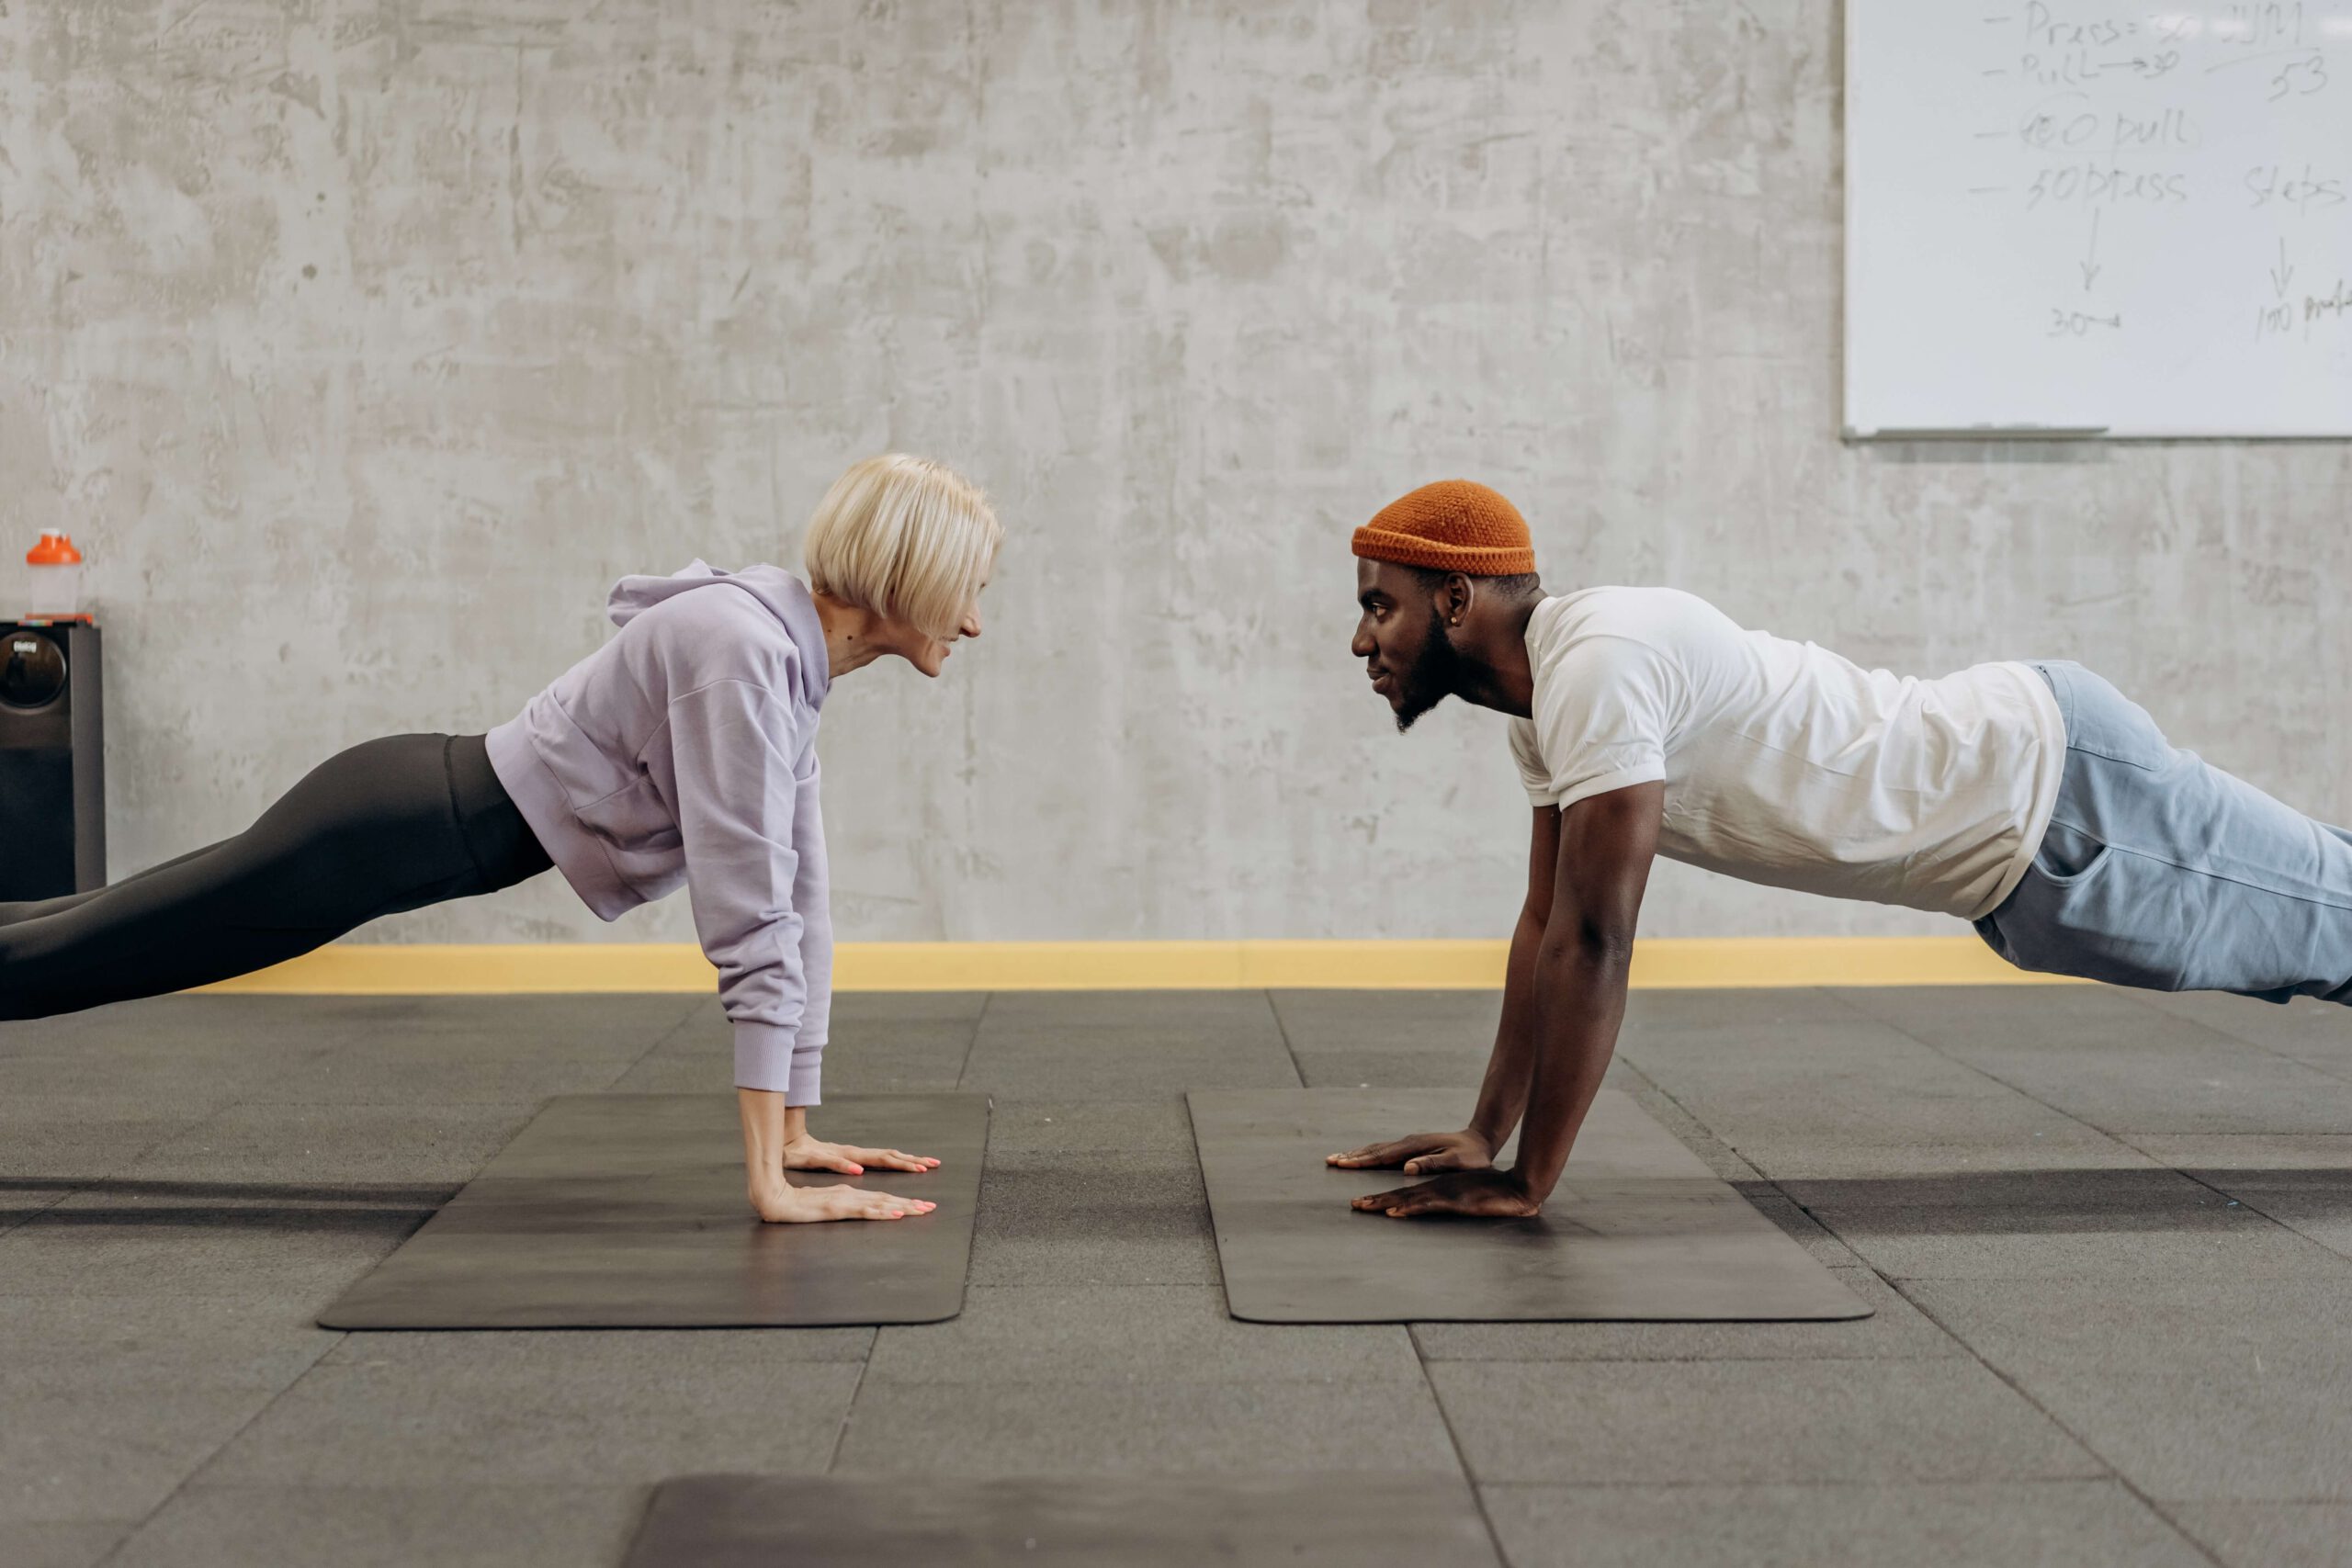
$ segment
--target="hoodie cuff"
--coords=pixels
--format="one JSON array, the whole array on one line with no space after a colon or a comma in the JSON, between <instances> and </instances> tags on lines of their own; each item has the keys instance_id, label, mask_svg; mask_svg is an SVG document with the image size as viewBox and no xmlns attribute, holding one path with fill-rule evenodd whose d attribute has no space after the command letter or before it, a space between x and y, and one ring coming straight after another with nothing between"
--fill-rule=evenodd
<instances>
[{"instance_id":1,"label":"hoodie cuff","mask_svg":"<svg viewBox=\"0 0 2352 1568\"><path fill-rule=\"evenodd\" d=\"M808 1103L795 1097L794 1048L797 1030L752 1021L739 1021L734 1024L735 1083L738 1088L787 1094L787 1105Z\"/></svg>"}]
</instances>

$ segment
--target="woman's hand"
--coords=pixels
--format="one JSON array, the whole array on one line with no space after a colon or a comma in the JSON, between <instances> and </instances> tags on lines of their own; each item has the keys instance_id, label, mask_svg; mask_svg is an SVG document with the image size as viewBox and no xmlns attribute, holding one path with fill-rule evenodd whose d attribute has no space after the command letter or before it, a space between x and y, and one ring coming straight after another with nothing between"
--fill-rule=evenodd
<instances>
[{"instance_id":1,"label":"woman's hand","mask_svg":"<svg viewBox=\"0 0 2352 1568\"><path fill-rule=\"evenodd\" d=\"M751 1204L763 1222L774 1224L813 1223L843 1220L890 1220L920 1216L934 1211L935 1203L857 1189L844 1184L823 1187L795 1187L780 1181L771 1184L754 1182L750 1190Z\"/></svg>"},{"instance_id":2,"label":"woman's hand","mask_svg":"<svg viewBox=\"0 0 2352 1568\"><path fill-rule=\"evenodd\" d=\"M1542 1199L1531 1195L1516 1172L1485 1169L1456 1172L1419 1185L1354 1199L1351 1209L1402 1218L1443 1215L1513 1218L1532 1217L1539 1213Z\"/></svg>"},{"instance_id":3,"label":"woman's hand","mask_svg":"<svg viewBox=\"0 0 2352 1568\"><path fill-rule=\"evenodd\" d=\"M1327 1156L1327 1165L1343 1168L1401 1168L1408 1174L1481 1169L1490 1167L1495 1150L1483 1136L1467 1129L1460 1132L1415 1134L1391 1141L1369 1145L1348 1153Z\"/></svg>"},{"instance_id":4,"label":"woman's hand","mask_svg":"<svg viewBox=\"0 0 2352 1568\"><path fill-rule=\"evenodd\" d=\"M897 1149L875 1148L831 1143L807 1136L805 1133L786 1140L782 1150L782 1168L806 1170L829 1170L850 1175L863 1175L869 1168L912 1173L925 1173L939 1167L941 1161L934 1157L911 1156Z\"/></svg>"}]
</instances>

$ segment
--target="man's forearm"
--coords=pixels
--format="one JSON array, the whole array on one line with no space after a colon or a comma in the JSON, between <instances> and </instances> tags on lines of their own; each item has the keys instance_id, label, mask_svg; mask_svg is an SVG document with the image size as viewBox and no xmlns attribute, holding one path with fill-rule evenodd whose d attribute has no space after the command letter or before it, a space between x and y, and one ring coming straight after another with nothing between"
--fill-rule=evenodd
<instances>
[{"instance_id":1,"label":"man's forearm","mask_svg":"<svg viewBox=\"0 0 2352 1568\"><path fill-rule=\"evenodd\" d=\"M1532 910L1523 908L1510 945L1500 1022L1469 1128L1486 1140L1491 1149L1498 1150L1520 1122L1527 1106L1535 1060L1535 975L1544 928Z\"/></svg>"},{"instance_id":2,"label":"man's forearm","mask_svg":"<svg viewBox=\"0 0 2352 1568\"><path fill-rule=\"evenodd\" d=\"M1530 1194L1541 1201L1555 1186L1579 1129L1604 1076L1623 1016L1631 943L1612 944L1586 940L1548 946L1535 965L1534 1058L1518 1158L1514 1168Z\"/></svg>"}]
</instances>

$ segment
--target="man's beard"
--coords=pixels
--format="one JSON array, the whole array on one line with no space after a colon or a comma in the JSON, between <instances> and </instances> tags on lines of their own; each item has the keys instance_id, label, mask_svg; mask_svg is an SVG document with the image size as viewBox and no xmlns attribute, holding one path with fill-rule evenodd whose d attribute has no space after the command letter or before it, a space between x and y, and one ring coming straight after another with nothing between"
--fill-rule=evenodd
<instances>
[{"instance_id":1,"label":"man's beard","mask_svg":"<svg viewBox=\"0 0 2352 1568\"><path fill-rule=\"evenodd\" d=\"M1399 672L1400 701L1395 712L1398 732L1408 732L1415 722L1455 692L1464 660L1446 637L1442 616L1433 607L1428 634L1420 657L1409 671Z\"/></svg>"}]
</instances>

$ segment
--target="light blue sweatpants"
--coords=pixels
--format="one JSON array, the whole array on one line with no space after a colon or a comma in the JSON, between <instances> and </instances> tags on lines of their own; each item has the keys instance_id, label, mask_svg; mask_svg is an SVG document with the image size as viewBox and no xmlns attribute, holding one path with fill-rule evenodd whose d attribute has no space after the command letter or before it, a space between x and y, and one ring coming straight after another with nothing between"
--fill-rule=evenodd
<instances>
[{"instance_id":1,"label":"light blue sweatpants","mask_svg":"<svg viewBox=\"0 0 2352 1568\"><path fill-rule=\"evenodd\" d=\"M2299 993L2352 1005L2352 833L2314 820L2167 741L2151 716L2101 678L2072 661L2034 664L2052 688L2064 720L2068 751L2052 822L2029 871L2008 897L1974 927L1994 950L2019 967L2148 988L2225 990L2283 1003Z\"/></svg>"}]
</instances>

